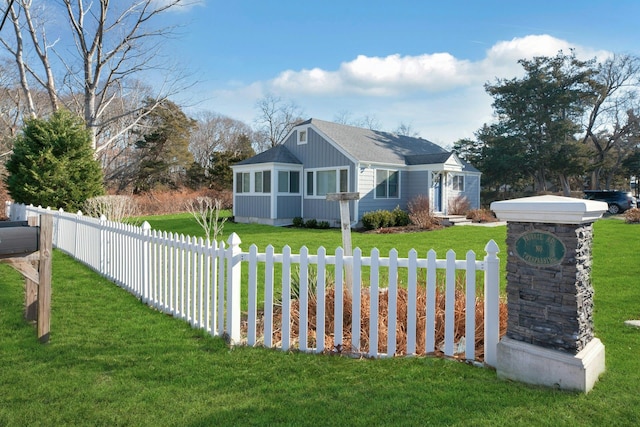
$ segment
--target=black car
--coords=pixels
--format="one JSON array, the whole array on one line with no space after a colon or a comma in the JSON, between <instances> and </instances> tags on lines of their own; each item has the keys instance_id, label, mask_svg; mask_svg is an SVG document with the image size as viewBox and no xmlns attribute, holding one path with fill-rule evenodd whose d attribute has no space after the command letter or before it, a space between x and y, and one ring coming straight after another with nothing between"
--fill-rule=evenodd
<instances>
[{"instance_id":1,"label":"black car","mask_svg":"<svg viewBox=\"0 0 640 427\"><path fill-rule=\"evenodd\" d=\"M603 201L607 203L609 213L613 214L617 214L636 207L636 201L630 192L620 191L586 190L584 193L584 199Z\"/></svg>"}]
</instances>

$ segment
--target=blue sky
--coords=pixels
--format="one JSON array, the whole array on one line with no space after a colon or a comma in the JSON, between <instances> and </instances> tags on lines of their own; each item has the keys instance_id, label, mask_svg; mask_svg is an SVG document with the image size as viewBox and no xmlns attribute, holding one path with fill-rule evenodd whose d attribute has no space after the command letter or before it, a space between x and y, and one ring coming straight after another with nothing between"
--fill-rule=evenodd
<instances>
[{"instance_id":1,"label":"blue sky","mask_svg":"<svg viewBox=\"0 0 640 427\"><path fill-rule=\"evenodd\" d=\"M170 41L167 47L188 73L200 82L182 97L191 113L205 110L220 113L252 124L257 114L256 101L269 93L294 102L304 111L304 115L330 121L343 114L356 121L366 116L374 117L384 130L393 131L401 123L408 125L422 137L447 147L459 138L472 137L474 132L492 119L491 98L484 92L483 85L488 81L519 76L522 71L516 60L537 55L555 55L559 49L575 48L579 58L604 57L613 53L640 54L640 0L598 1L548 0L528 1L406 1L352 0L296 1L202 0L187 11L166 15L167 23L183 24L181 38Z\"/></svg>"}]
</instances>

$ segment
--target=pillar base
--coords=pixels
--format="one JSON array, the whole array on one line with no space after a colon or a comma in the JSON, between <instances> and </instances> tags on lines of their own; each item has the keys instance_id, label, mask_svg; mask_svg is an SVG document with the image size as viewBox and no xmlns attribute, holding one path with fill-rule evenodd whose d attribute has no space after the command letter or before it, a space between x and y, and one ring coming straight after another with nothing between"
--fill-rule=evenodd
<instances>
[{"instance_id":1,"label":"pillar base","mask_svg":"<svg viewBox=\"0 0 640 427\"><path fill-rule=\"evenodd\" d=\"M580 352L575 355L541 347L504 337L497 345L497 374L499 378L513 380L531 384L579 391L587 393L592 389L600 374L605 371L605 348L599 339L593 338Z\"/></svg>"}]
</instances>

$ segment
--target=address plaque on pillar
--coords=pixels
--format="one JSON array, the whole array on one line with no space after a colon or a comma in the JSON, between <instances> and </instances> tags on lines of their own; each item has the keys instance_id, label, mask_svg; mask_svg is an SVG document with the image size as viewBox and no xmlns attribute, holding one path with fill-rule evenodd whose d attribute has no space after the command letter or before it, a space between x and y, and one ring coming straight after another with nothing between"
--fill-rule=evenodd
<instances>
[{"instance_id":1,"label":"address plaque on pillar","mask_svg":"<svg viewBox=\"0 0 640 427\"><path fill-rule=\"evenodd\" d=\"M539 266L543 266L556 265L562 262L566 252L566 249L562 241L552 234L539 231L532 231L522 234L517 240L515 246L515 251L518 257L528 264Z\"/></svg>"}]
</instances>

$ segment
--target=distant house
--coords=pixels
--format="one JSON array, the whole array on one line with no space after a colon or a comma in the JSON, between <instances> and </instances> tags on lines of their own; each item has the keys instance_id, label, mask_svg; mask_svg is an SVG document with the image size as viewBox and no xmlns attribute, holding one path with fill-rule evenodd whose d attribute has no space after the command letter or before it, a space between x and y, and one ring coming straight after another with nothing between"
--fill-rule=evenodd
<instances>
[{"instance_id":1,"label":"distant house","mask_svg":"<svg viewBox=\"0 0 640 427\"><path fill-rule=\"evenodd\" d=\"M480 171L458 158L456 154L424 139L371 130L314 119L309 119L293 128L282 144L231 166L234 172L233 213L237 222L283 225L291 224L294 217L328 221L335 226L339 225L339 203L325 200L328 193L341 192L359 192L360 200L350 202L351 219L356 224L365 212L381 209L406 208L409 201L418 195L426 195L430 200L431 209L436 213L447 214L448 202L461 195L468 199L472 208L478 208L480 203Z\"/></svg>"}]
</instances>

